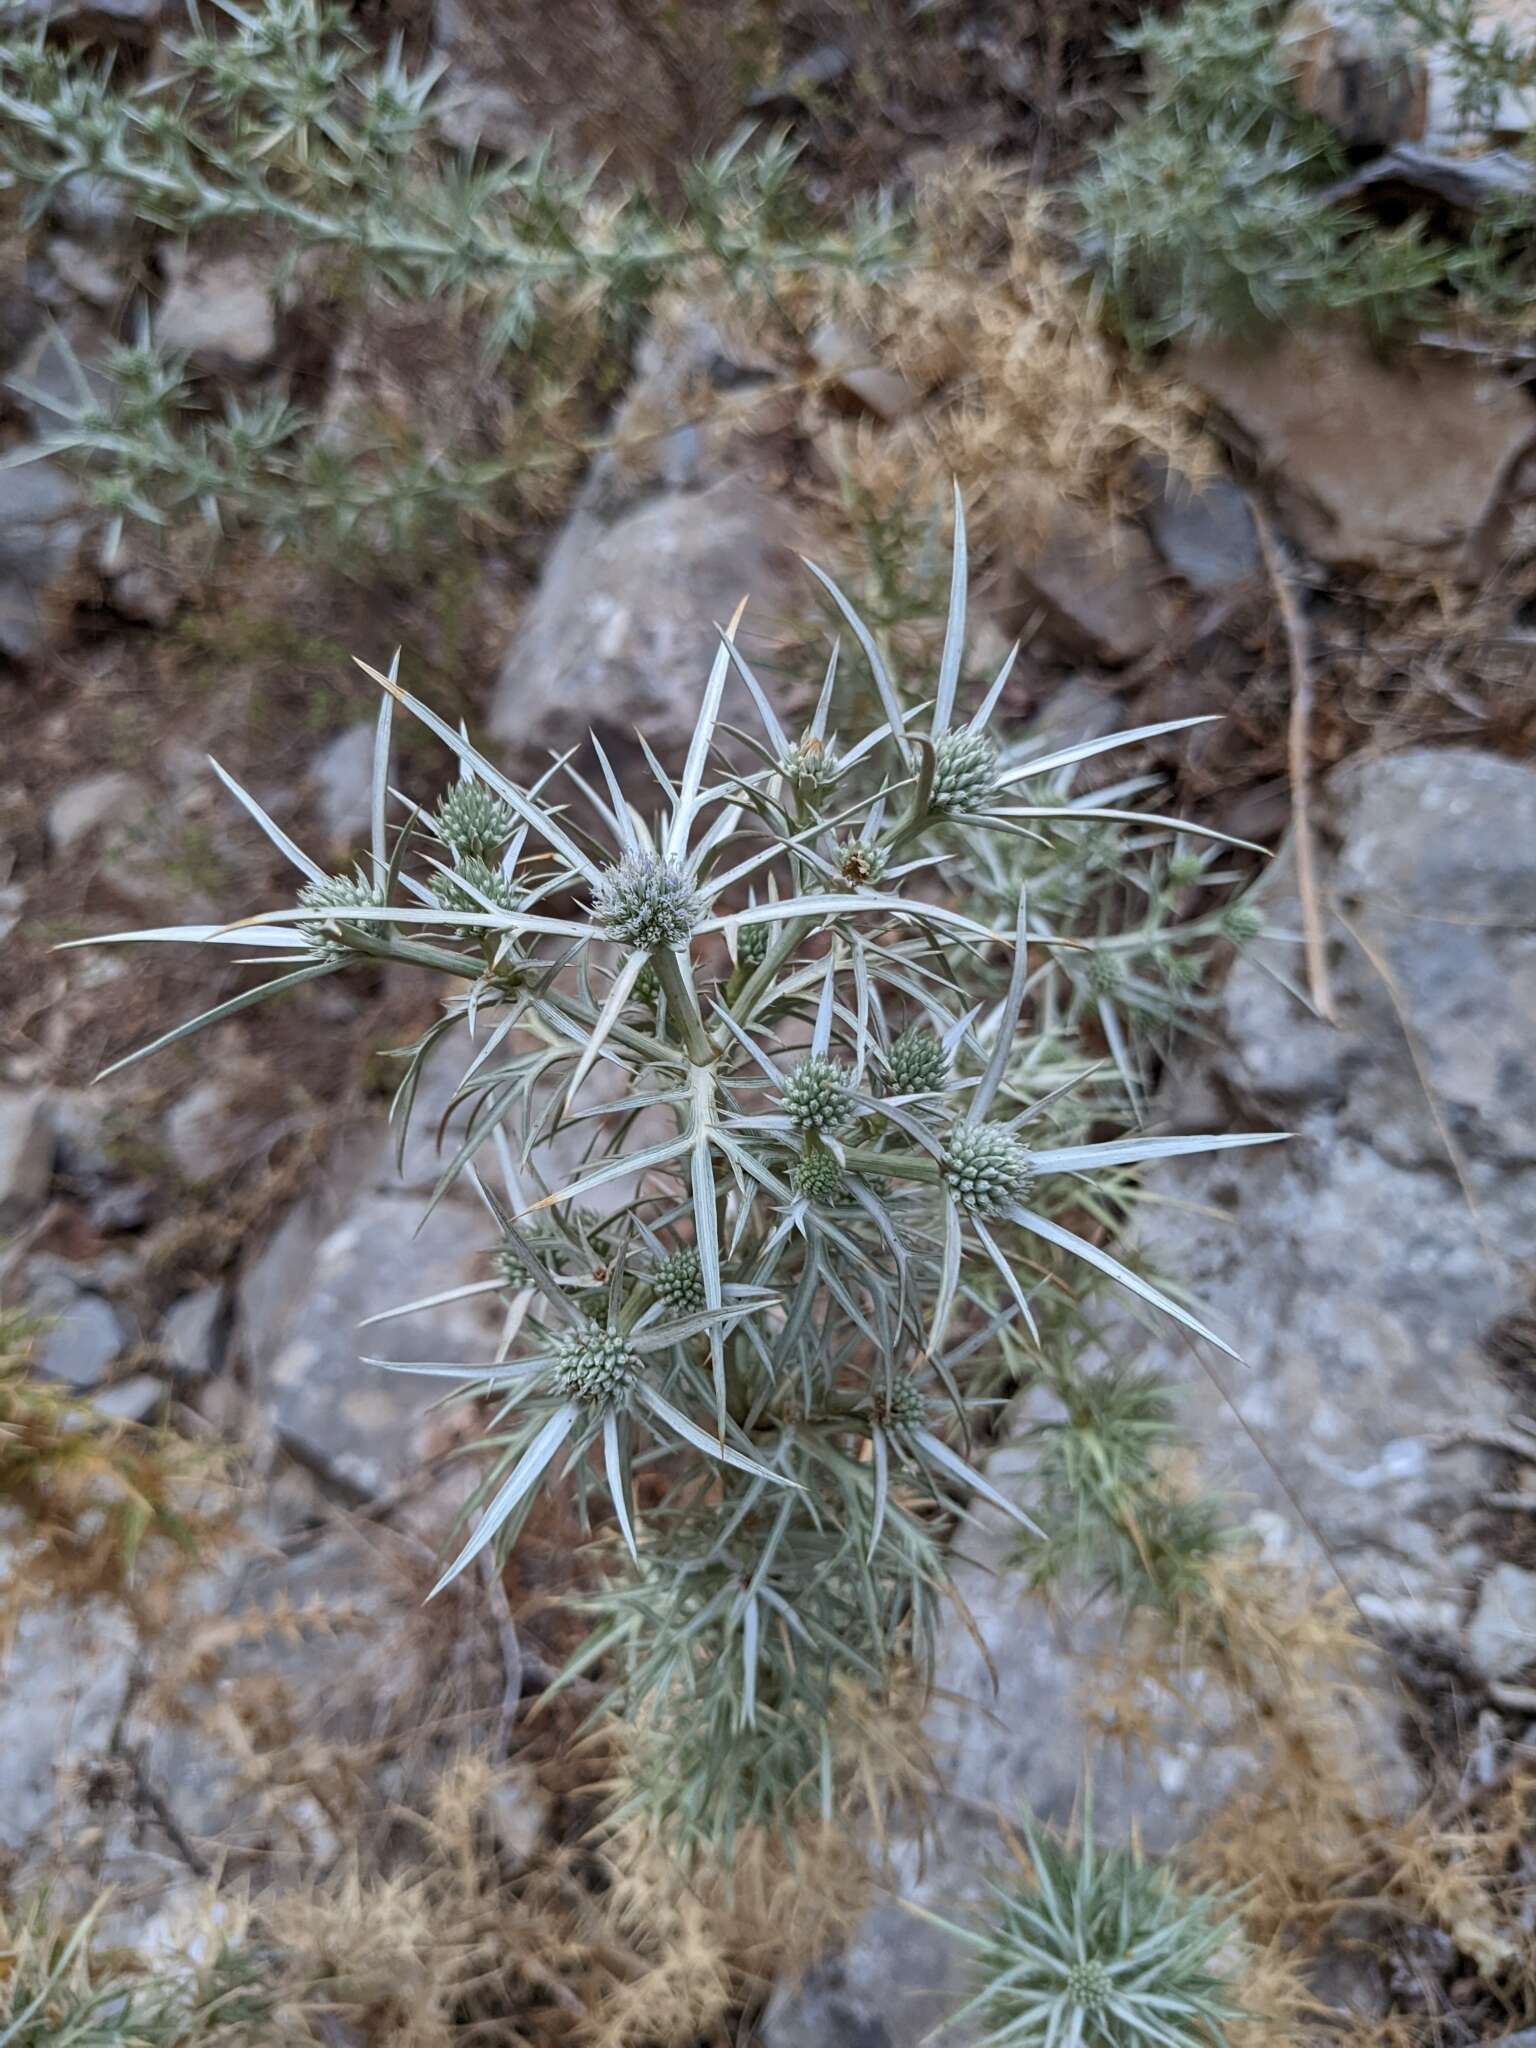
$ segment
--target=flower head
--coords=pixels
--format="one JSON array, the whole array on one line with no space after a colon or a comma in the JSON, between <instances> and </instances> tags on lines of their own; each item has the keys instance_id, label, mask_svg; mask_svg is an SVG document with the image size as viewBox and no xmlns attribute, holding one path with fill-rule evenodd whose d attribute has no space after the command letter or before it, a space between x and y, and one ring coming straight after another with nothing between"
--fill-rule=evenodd
<instances>
[{"instance_id":1,"label":"flower head","mask_svg":"<svg viewBox=\"0 0 1536 2048\"><path fill-rule=\"evenodd\" d=\"M892 1044L889 1055L893 1093L914 1094L934 1091L943 1087L949 1075L949 1059L940 1040L924 1026L914 1026L901 1034Z\"/></svg>"},{"instance_id":2,"label":"flower head","mask_svg":"<svg viewBox=\"0 0 1536 2048\"><path fill-rule=\"evenodd\" d=\"M661 855L643 853L627 855L603 874L594 890L593 905L595 915L606 926L609 936L637 951L673 950L685 944L703 911L703 904L680 867Z\"/></svg>"},{"instance_id":3,"label":"flower head","mask_svg":"<svg viewBox=\"0 0 1536 2048\"><path fill-rule=\"evenodd\" d=\"M847 1123L855 1110L843 1067L821 1055L810 1055L785 1077L780 1093L784 1109L797 1128L805 1132L835 1131Z\"/></svg>"},{"instance_id":4,"label":"flower head","mask_svg":"<svg viewBox=\"0 0 1536 2048\"><path fill-rule=\"evenodd\" d=\"M823 1203L838 1200L846 1190L846 1177L836 1157L822 1146L817 1145L802 1154L795 1162L790 1178L793 1193L812 1202Z\"/></svg>"},{"instance_id":5,"label":"flower head","mask_svg":"<svg viewBox=\"0 0 1536 2048\"><path fill-rule=\"evenodd\" d=\"M641 1361L622 1334L600 1323L587 1323L582 1329L555 1341L555 1379L565 1398L593 1405L621 1405L641 1376Z\"/></svg>"},{"instance_id":6,"label":"flower head","mask_svg":"<svg viewBox=\"0 0 1536 2048\"><path fill-rule=\"evenodd\" d=\"M515 814L502 799L476 781L461 778L444 794L432 819L440 838L456 855L485 857L505 846L515 827Z\"/></svg>"},{"instance_id":7,"label":"flower head","mask_svg":"<svg viewBox=\"0 0 1536 2048\"><path fill-rule=\"evenodd\" d=\"M984 735L961 729L944 733L935 745L936 766L930 802L933 810L939 813L973 812L983 805L996 786L996 749Z\"/></svg>"},{"instance_id":8,"label":"flower head","mask_svg":"<svg viewBox=\"0 0 1536 2048\"><path fill-rule=\"evenodd\" d=\"M652 1280L656 1294L677 1317L703 1312L707 1305L703 1274L697 1249L687 1246L672 1252L655 1269Z\"/></svg>"},{"instance_id":9,"label":"flower head","mask_svg":"<svg viewBox=\"0 0 1536 2048\"><path fill-rule=\"evenodd\" d=\"M948 1134L942 1159L945 1183L958 1204L984 1218L1004 1213L1022 1197L1035 1173L1027 1148L1004 1125L961 1122L954 1125Z\"/></svg>"}]
</instances>

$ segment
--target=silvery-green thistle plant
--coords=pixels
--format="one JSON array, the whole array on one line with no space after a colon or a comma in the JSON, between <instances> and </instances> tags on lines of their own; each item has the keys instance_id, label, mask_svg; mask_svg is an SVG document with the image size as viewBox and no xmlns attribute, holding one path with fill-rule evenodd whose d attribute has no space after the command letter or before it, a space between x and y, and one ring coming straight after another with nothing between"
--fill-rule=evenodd
<instances>
[{"instance_id":1,"label":"silvery-green thistle plant","mask_svg":"<svg viewBox=\"0 0 1536 2048\"><path fill-rule=\"evenodd\" d=\"M296 902L234 923L111 935L245 948L279 971L143 1049L151 1052L283 991L381 959L416 967L447 985L441 1015L409 1055L392 1114L403 1134L426 1063L461 1043L460 1128L432 1201L462 1178L486 1213L486 1277L466 1291L502 1299L501 1337L481 1363L391 1366L442 1380L485 1414L492 1458L444 1586L487 1549L505 1555L541 1486L566 1480L613 1538L614 1566L575 1670L601 1669L633 1729L662 1735L668 1766L650 1784L684 1832L713 1840L831 1797L835 1706L848 1684L876 1689L931 1664L947 1519L974 1496L1030 1522L976 1467L977 1371L1003 1336L1038 1343L1034 1297L1076 1261L1216 1344L1194 1314L1058 1218L1140 1161L1264 1141L1273 1134L1079 1141L1070 1082L1030 1020L1031 958L1052 948L1020 899L1007 925L974 918L947 887L954 833L1017 834L1043 818L1092 823L1114 807L1029 801L1063 767L1193 719L1083 742L1010 766L989 737L1012 657L963 725L958 714L967 567L959 496L950 602L937 679L922 710L910 709L853 607L827 583L875 678L879 722L846 742L831 731L839 668L835 649L807 732L793 744L730 629L723 631L680 774L649 761L650 789L625 786L595 737L589 774L564 757L525 787L388 673L381 673L369 856L353 876L329 876L220 768L220 778L297 871ZM454 759L458 779L429 805L396 812L388 773L396 712L422 723ZM733 669L760 722L753 736L721 729L722 699ZM866 878L851 886L840 856L850 839L872 850ZM585 1140L577 1165L547 1172L551 1138ZM633 1479L640 1461L651 1476L642 1513Z\"/></svg>"}]
</instances>

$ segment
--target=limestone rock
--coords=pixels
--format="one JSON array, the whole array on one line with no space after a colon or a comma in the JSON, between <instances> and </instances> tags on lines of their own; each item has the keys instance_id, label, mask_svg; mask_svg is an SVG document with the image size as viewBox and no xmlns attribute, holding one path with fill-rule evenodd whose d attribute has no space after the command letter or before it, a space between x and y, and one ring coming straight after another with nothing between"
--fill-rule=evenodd
<instances>
[{"instance_id":1,"label":"limestone rock","mask_svg":"<svg viewBox=\"0 0 1536 2048\"><path fill-rule=\"evenodd\" d=\"M1108 521L1063 503L1043 540L1019 566L1024 612L1043 606L1051 634L1066 648L1109 666L1122 666L1147 653L1160 642L1166 625L1163 568L1144 532L1126 520Z\"/></svg>"},{"instance_id":2,"label":"limestone rock","mask_svg":"<svg viewBox=\"0 0 1536 2048\"><path fill-rule=\"evenodd\" d=\"M52 1168L55 1142L46 1091L0 1089L0 1232L11 1233L26 1223L46 1199Z\"/></svg>"},{"instance_id":3,"label":"limestone rock","mask_svg":"<svg viewBox=\"0 0 1536 2048\"><path fill-rule=\"evenodd\" d=\"M19 662L37 659L60 628L68 580L76 561L84 532L80 495L72 479L56 463L40 459L0 468L0 652Z\"/></svg>"},{"instance_id":4,"label":"limestone rock","mask_svg":"<svg viewBox=\"0 0 1536 2048\"><path fill-rule=\"evenodd\" d=\"M1179 373L1212 402L1255 456L1284 503L1287 524L1306 548L1324 563L1364 567L1421 568L1460 542L1482 517L1509 458L1530 437L1530 402L1497 372L1474 363L1404 351L1385 361L1344 330L1288 333L1259 349L1223 341L1206 342L1180 351Z\"/></svg>"},{"instance_id":5,"label":"limestone rock","mask_svg":"<svg viewBox=\"0 0 1536 2048\"><path fill-rule=\"evenodd\" d=\"M174 1302L163 1318L156 1340L158 1349L177 1379L200 1381L217 1369L222 1351L222 1328L228 1296L222 1283L199 1288Z\"/></svg>"},{"instance_id":6,"label":"limestone rock","mask_svg":"<svg viewBox=\"0 0 1536 2048\"><path fill-rule=\"evenodd\" d=\"M373 722L363 722L347 728L324 744L310 765L310 777L315 793L320 825L329 847L341 855L367 843L370 825L374 734Z\"/></svg>"},{"instance_id":7,"label":"limestone rock","mask_svg":"<svg viewBox=\"0 0 1536 2048\"><path fill-rule=\"evenodd\" d=\"M0 1845L10 1857L46 1845L62 1779L71 1766L106 1750L132 1668L135 1634L125 1614L104 1600L80 1605L61 1603L23 1612L0 1665L0 1739L6 1758L6 1798L0 1802ZM17 1558L0 1558L0 1569L19 1569Z\"/></svg>"},{"instance_id":8,"label":"limestone rock","mask_svg":"<svg viewBox=\"0 0 1536 2048\"><path fill-rule=\"evenodd\" d=\"M277 331L274 299L269 278L250 258L237 255L206 259L171 251L164 258L169 284L156 317L156 337L165 349L186 354L196 369L215 374L246 374L264 367L276 351Z\"/></svg>"},{"instance_id":9,"label":"limestone rock","mask_svg":"<svg viewBox=\"0 0 1536 2048\"><path fill-rule=\"evenodd\" d=\"M115 829L131 829L148 808L149 796L145 786L133 776L120 771L109 771L67 784L51 801L46 818L46 831L50 847L56 858L68 857L92 837Z\"/></svg>"},{"instance_id":10,"label":"limestone rock","mask_svg":"<svg viewBox=\"0 0 1536 2048\"><path fill-rule=\"evenodd\" d=\"M1468 1649L1475 1667L1489 1679L1513 1678L1536 1661L1536 1574L1511 1563L1500 1563L1485 1578L1467 1632Z\"/></svg>"},{"instance_id":11,"label":"limestone rock","mask_svg":"<svg viewBox=\"0 0 1536 2048\"><path fill-rule=\"evenodd\" d=\"M502 665L489 718L494 737L536 759L595 730L604 745L630 755L637 727L662 759L681 759L694 730L697 708L718 644L714 623L725 626L743 595L751 600L739 641L755 668L771 650L786 618L802 615L811 591L792 555L801 537L787 508L751 472L743 413L752 411L755 372L732 360L716 331L696 320L678 337L655 341L645 355L640 381L614 428L615 447L596 461ZM750 700L734 676L726 692L726 718L751 722Z\"/></svg>"},{"instance_id":12,"label":"limestone rock","mask_svg":"<svg viewBox=\"0 0 1536 2048\"><path fill-rule=\"evenodd\" d=\"M1143 516L1154 545L1170 569L1197 594L1211 597L1248 581L1259 572L1260 560L1252 513L1243 492L1229 479L1217 475L1195 484L1162 462L1147 461L1141 468L1151 494Z\"/></svg>"},{"instance_id":13,"label":"limestone rock","mask_svg":"<svg viewBox=\"0 0 1536 2048\"><path fill-rule=\"evenodd\" d=\"M31 1304L52 1318L37 1345L36 1366L41 1373L83 1392L101 1386L129 1341L121 1319L110 1301L95 1292L79 1291L54 1307L52 1294L33 1298Z\"/></svg>"}]
</instances>

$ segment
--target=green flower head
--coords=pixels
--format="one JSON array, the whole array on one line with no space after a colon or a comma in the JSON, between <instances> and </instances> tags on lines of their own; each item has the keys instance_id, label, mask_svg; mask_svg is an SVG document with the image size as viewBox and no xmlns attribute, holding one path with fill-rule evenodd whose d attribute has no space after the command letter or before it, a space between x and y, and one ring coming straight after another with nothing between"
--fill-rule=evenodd
<instances>
[{"instance_id":1,"label":"green flower head","mask_svg":"<svg viewBox=\"0 0 1536 2048\"><path fill-rule=\"evenodd\" d=\"M843 1068L833 1060L817 1055L810 1055L785 1077L781 1090L781 1102L796 1128L808 1133L834 1131L845 1125L854 1114L854 1106Z\"/></svg>"},{"instance_id":2,"label":"green flower head","mask_svg":"<svg viewBox=\"0 0 1536 2048\"><path fill-rule=\"evenodd\" d=\"M674 950L686 943L704 908L684 873L672 861L652 853L630 854L603 874L593 894L594 913L612 938L636 951Z\"/></svg>"},{"instance_id":3,"label":"green flower head","mask_svg":"<svg viewBox=\"0 0 1536 2048\"><path fill-rule=\"evenodd\" d=\"M943 1156L943 1177L956 1203L984 1218L1004 1213L1020 1200L1034 1176L1034 1168L1027 1149L1004 1125L959 1123L950 1128Z\"/></svg>"}]
</instances>

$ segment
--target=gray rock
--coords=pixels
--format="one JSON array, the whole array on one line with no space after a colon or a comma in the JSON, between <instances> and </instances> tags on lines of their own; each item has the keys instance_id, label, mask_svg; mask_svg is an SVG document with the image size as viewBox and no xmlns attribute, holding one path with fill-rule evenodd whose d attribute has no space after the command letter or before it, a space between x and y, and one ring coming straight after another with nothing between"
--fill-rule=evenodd
<instances>
[{"instance_id":1,"label":"gray rock","mask_svg":"<svg viewBox=\"0 0 1536 2048\"><path fill-rule=\"evenodd\" d=\"M119 181L96 173L78 172L63 180L51 195L50 217L67 232L93 242L119 241L134 226L135 212L128 191Z\"/></svg>"},{"instance_id":2,"label":"gray rock","mask_svg":"<svg viewBox=\"0 0 1536 2048\"><path fill-rule=\"evenodd\" d=\"M166 1384L153 1373L136 1373L115 1383L94 1398L92 1406L97 1413L110 1420L148 1423L168 1398Z\"/></svg>"},{"instance_id":3,"label":"gray rock","mask_svg":"<svg viewBox=\"0 0 1536 2048\"><path fill-rule=\"evenodd\" d=\"M20 0L19 11L22 17L36 21L46 20L51 27L67 27L74 36L143 43L152 39L164 12L164 0Z\"/></svg>"},{"instance_id":4,"label":"gray rock","mask_svg":"<svg viewBox=\"0 0 1536 2048\"><path fill-rule=\"evenodd\" d=\"M148 791L138 779L122 771L108 771L67 784L49 804L45 827L51 851L57 858L67 856L97 834L114 830L131 830L143 817L150 803Z\"/></svg>"},{"instance_id":5,"label":"gray rock","mask_svg":"<svg viewBox=\"0 0 1536 2048\"><path fill-rule=\"evenodd\" d=\"M130 1676L135 1648L133 1627L122 1611L104 1600L82 1604L58 1602L22 1613L0 1669L0 1745L6 1757L6 1797L0 1804L0 1844L12 1856L47 1844L63 1778L70 1766L106 1749ZM20 1568L14 1557L0 1560L6 1571Z\"/></svg>"},{"instance_id":6,"label":"gray rock","mask_svg":"<svg viewBox=\"0 0 1536 2048\"><path fill-rule=\"evenodd\" d=\"M100 251L70 237L56 236L47 245L48 260L61 283L78 297L101 309L111 308L122 298L125 288L123 275Z\"/></svg>"},{"instance_id":7,"label":"gray rock","mask_svg":"<svg viewBox=\"0 0 1536 2048\"><path fill-rule=\"evenodd\" d=\"M1024 611L1045 610L1049 632L1063 647L1109 666L1121 666L1149 652L1162 639L1166 626L1165 572L1145 534L1129 521L1096 519L1072 506L1062 505L1042 542L1017 566Z\"/></svg>"},{"instance_id":8,"label":"gray rock","mask_svg":"<svg viewBox=\"0 0 1536 2048\"><path fill-rule=\"evenodd\" d=\"M1180 351L1178 371L1220 410L1240 447L1254 454L1280 498L1289 530L1320 561L1348 566L1400 568L1433 564L1478 525L1511 459L1530 436L1530 405L1518 388L1483 363L1405 349L1386 361L1350 332L1323 330L1291 333L1262 348L1212 341Z\"/></svg>"},{"instance_id":9,"label":"gray rock","mask_svg":"<svg viewBox=\"0 0 1536 2048\"><path fill-rule=\"evenodd\" d=\"M1499 1563L1483 1582L1466 1634L1468 1652L1475 1667L1489 1680L1515 1677L1536 1660L1536 1574L1511 1563Z\"/></svg>"},{"instance_id":10,"label":"gray rock","mask_svg":"<svg viewBox=\"0 0 1536 2048\"><path fill-rule=\"evenodd\" d=\"M396 1176L392 1143L381 1141L335 1163L329 1189L293 1210L238 1284L234 1337L253 1386L281 1440L298 1456L327 1477L362 1494L372 1494L419 1463L432 1400L442 1385L366 1364L363 1358L455 1362L491 1356L491 1332L474 1298L361 1331L366 1317L488 1277L486 1218L455 1194L422 1224L425 1134L409 1156L405 1185ZM434 1121L425 1086L418 1114L423 1135Z\"/></svg>"},{"instance_id":11,"label":"gray rock","mask_svg":"<svg viewBox=\"0 0 1536 2048\"><path fill-rule=\"evenodd\" d=\"M541 130L521 98L509 88L489 80L469 77L435 94L431 103L432 120L442 141L455 150L479 150L516 158L526 156L542 139Z\"/></svg>"},{"instance_id":12,"label":"gray rock","mask_svg":"<svg viewBox=\"0 0 1536 2048\"><path fill-rule=\"evenodd\" d=\"M341 855L366 843L370 828L374 730L371 721L352 726L328 741L314 758L309 771L321 827L329 847Z\"/></svg>"},{"instance_id":13,"label":"gray rock","mask_svg":"<svg viewBox=\"0 0 1536 2048\"><path fill-rule=\"evenodd\" d=\"M1500 1422L1510 1397L1482 1346L1487 1331L1522 1300L1520 1272L1536 1221L1536 1057L1527 1023L1536 999L1536 939L1524 910L1536 889L1536 772L1474 752L1423 750L1350 766L1329 784L1319 831L1337 848L1319 882L1341 915L1330 937L1339 1028L1313 1020L1274 975L1298 973L1296 945L1261 945L1234 967L1221 1006L1227 1044L1168 1115L1173 1123L1209 1123L1209 1093L1234 1105L1233 1127L1290 1129L1292 1143L1165 1165L1156 1172L1141 1239L1154 1268L1179 1273L1244 1360L1204 1359L1258 1444L1208 1392L1188 1404L1211 1484L1280 1521L1299 1555L1324 1542L1366 1612L1390 1628L1456 1629L1471 1561L1454 1528L1487 1486L1487 1460L1477 1451L1436 1452L1436 1433ZM1279 931L1298 929L1293 860L1285 848L1257 898ZM1188 1351L1158 1337L1148 1363L1187 1379Z\"/></svg>"},{"instance_id":14,"label":"gray rock","mask_svg":"<svg viewBox=\"0 0 1536 2048\"><path fill-rule=\"evenodd\" d=\"M265 366L275 354L277 339L276 311L269 277L250 258L237 255L206 259L171 251L165 258L169 284L156 316L156 337L165 348L186 353L195 368L211 374L246 375Z\"/></svg>"},{"instance_id":15,"label":"gray rock","mask_svg":"<svg viewBox=\"0 0 1536 2048\"><path fill-rule=\"evenodd\" d=\"M84 534L78 489L65 471L51 461L40 459L0 469L0 651L17 661L34 660L61 626L63 598Z\"/></svg>"},{"instance_id":16,"label":"gray rock","mask_svg":"<svg viewBox=\"0 0 1536 2048\"><path fill-rule=\"evenodd\" d=\"M128 1344L127 1333L115 1307L101 1295L81 1291L56 1310L43 1306L52 1318L40 1341L35 1358L39 1372L86 1392L101 1385Z\"/></svg>"},{"instance_id":17,"label":"gray rock","mask_svg":"<svg viewBox=\"0 0 1536 2048\"><path fill-rule=\"evenodd\" d=\"M597 732L604 745L631 754L637 727L663 759L681 757L693 733L699 699L718 645L714 624L725 626L743 595L751 599L739 641L753 666L765 668L785 616L802 614L812 594L792 558L799 537L788 509L751 475L749 431L736 418L721 420L720 391L751 387L753 367L733 361L714 329L695 319L681 334L655 338L644 353L640 380L614 428L615 447L596 461L500 670L489 718L494 737L534 757ZM726 717L751 723L750 699L733 675L725 698Z\"/></svg>"},{"instance_id":18,"label":"gray rock","mask_svg":"<svg viewBox=\"0 0 1536 2048\"><path fill-rule=\"evenodd\" d=\"M0 1232L12 1232L29 1220L46 1199L52 1169L55 1143L47 1091L0 1089Z\"/></svg>"},{"instance_id":19,"label":"gray rock","mask_svg":"<svg viewBox=\"0 0 1536 2048\"><path fill-rule=\"evenodd\" d=\"M162 1126L166 1147L179 1173L194 1185L233 1174L258 1160L284 1127L290 1127L295 1107L260 1061L234 1060L192 1088L168 1109Z\"/></svg>"},{"instance_id":20,"label":"gray rock","mask_svg":"<svg viewBox=\"0 0 1536 2048\"><path fill-rule=\"evenodd\" d=\"M965 1983L959 1943L895 1903L876 1907L866 1916L854 1946L814 1967L794 1987L780 1987L771 1998L760 2028L765 2048L919 2048L964 1998ZM958 2048L965 2048L964 2040L951 2031L944 2036Z\"/></svg>"},{"instance_id":21,"label":"gray rock","mask_svg":"<svg viewBox=\"0 0 1536 2048\"><path fill-rule=\"evenodd\" d=\"M224 1285L215 1283L198 1289L174 1302L163 1318L156 1340L157 1348L174 1374L181 1380L204 1380L219 1367L222 1355L222 1329L228 1296Z\"/></svg>"},{"instance_id":22,"label":"gray rock","mask_svg":"<svg viewBox=\"0 0 1536 2048\"><path fill-rule=\"evenodd\" d=\"M1251 579L1261 566L1251 510L1242 491L1226 477L1210 477L1195 485L1165 464L1148 461L1142 468L1152 492L1144 516L1154 543L1167 565L1196 593L1213 596Z\"/></svg>"}]
</instances>

